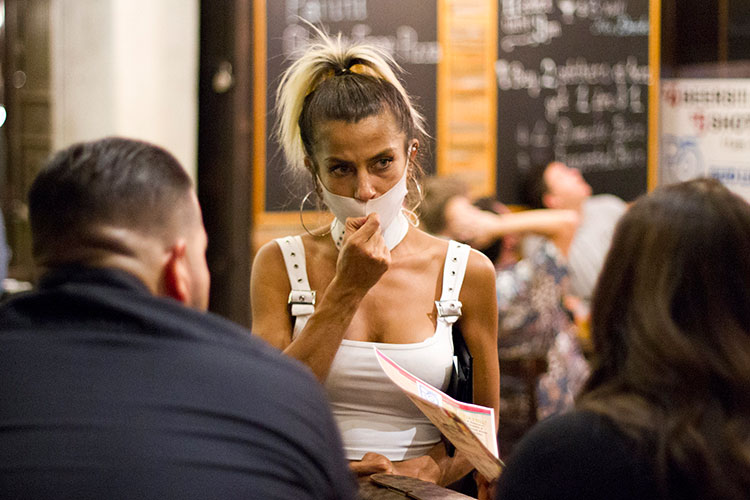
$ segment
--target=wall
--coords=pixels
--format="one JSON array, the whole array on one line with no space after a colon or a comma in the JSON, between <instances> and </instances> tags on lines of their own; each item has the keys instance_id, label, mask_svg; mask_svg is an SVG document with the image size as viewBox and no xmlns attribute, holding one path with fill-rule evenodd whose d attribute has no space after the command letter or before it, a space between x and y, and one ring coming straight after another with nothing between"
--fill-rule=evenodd
<instances>
[{"instance_id":1,"label":"wall","mask_svg":"<svg viewBox=\"0 0 750 500\"><path fill-rule=\"evenodd\" d=\"M57 149L73 142L109 135L121 135L149 140L170 150L194 176L196 171L198 34L199 0L52 0L51 19L52 47L52 99L53 147Z\"/></svg>"}]
</instances>

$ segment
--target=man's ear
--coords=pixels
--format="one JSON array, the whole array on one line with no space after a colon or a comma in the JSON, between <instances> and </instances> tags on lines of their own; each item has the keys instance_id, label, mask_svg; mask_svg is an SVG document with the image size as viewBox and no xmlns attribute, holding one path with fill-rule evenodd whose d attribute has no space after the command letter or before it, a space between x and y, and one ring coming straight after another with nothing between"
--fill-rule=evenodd
<instances>
[{"instance_id":1,"label":"man's ear","mask_svg":"<svg viewBox=\"0 0 750 500\"><path fill-rule=\"evenodd\" d=\"M178 240L169 251L169 257L163 268L163 287L165 295L173 298L186 305L190 303L191 295L190 290L190 275L187 268L186 257L186 244L185 240Z\"/></svg>"}]
</instances>

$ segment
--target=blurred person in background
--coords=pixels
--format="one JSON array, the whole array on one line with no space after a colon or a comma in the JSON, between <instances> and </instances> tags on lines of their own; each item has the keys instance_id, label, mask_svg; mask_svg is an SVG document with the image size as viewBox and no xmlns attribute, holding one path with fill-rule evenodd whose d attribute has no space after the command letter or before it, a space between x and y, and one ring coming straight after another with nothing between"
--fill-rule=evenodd
<instances>
[{"instance_id":1,"label":"blurred person in background","mask_svg":"<svg viewBox=\"0 0 750 500\"><path fill-rule=\"evenodd\" d=\"M701 179L663 187L637 200L620 220L594 294L592 306L593 370L573 412L541 422L527 435L510 458L499 482L498 499L506 500L602 498L615 499L750 499L750 253L750 204L713 179Z\"/></svg>"},{"instance_id":2,"label":"blurred person in background","mask_svg":"<svg viewBox=\"0 0 750 500\"><path fill-rule=\"evenodd\" d=\"M484 253L496 264L496 289L499 311L498 347L501 360L505 357L543 356L547 365L546 372L539 378L537 386L537 417L542 419L573 407L575 395L585 380L588 370L577 335L578 331L565 304L568 291L568 276L566 255L578 223L578 214L572 210L543 209L513 212L496 200L487 197L472 204L465 184L454 178L430 178L425 183L425 198L421 207L421 216L427 229L436 234L465 241ZM524 413L531 402L525 400L526 392L520 380L505 373L501 380L501 413Z\"/></svg>"},{"instance_id":3,"label":"blurred person in background","mask_svg":"<svg viewBox=\"0 0 750 500\"><path fill-rule=\"evenodd\" d=\"M579 171L560 162L553 162L530 169L524 181L523 192L524 201L531 209L563 209L576 211L580 217L580 222L567 254L570 277L570 293L583 300L586 304L590 301L593 290L610 244L616 223L627 209L627 204L619 198L610 194L592 195L592 190Z\"/></svg>"}]
</instances>

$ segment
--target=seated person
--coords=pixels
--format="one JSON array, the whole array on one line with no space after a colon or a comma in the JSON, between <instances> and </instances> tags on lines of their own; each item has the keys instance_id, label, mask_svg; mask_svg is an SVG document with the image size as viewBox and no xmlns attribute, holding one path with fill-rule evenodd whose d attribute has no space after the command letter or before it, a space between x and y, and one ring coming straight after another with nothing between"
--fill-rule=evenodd
<instances>
[{"instance_id":1,"label":"seated person","mask_svg":"<svg viewBox=\"0 0 750 500\"><path fill-rule=\"evenodd\" d=\"M496 200L483 199L480 204L488 210L472 205L466 194L468 189L458 180L450 178L431 178L425 184L425 197L421 212L426 228L440 235L467 240L476 248L485 253L496 263L496 284L499 313L498 347L501 356L525 356L540 354L547 359L547 372L539 378L536 403L538 419L572 408L575 395L589 372L579 345L576 327L563 303L567 293L567 269L565 255L577 225L577 214L569 210L533 210L512 213ZM520 412L532 402L522 400L525 393L518 380L504 375L501 379L501 412ZM525 247L522 257L518 251L521 246Z\"/></svg>"},{"instance_id":2,"label":"seated person","mask_svg":"<svg viewBox=\"0 0 750 500\"><path fill-rule=\"evenodd\" d=\"M520 443L500 479L497 498L504 500L603 498L612 499L696 499L717 498L735 500L750 498L750 408L747 403L750 375L750 205L713 179L701 179L660 188L636 201L619 222L592 303L592 332L595 352L593 370L574 411L539 423Z\"/></svg>"},{"instance_id":3,"label":"seated person","mask_svg":"<svg viewBox=\"0 0 750 500\"><path fill-rule=\"evenodd\" d=\"M308 370L286 358L233 323L204 312L208 304L209 276L205 258L207 239L192 181L174 157L157 146L127 139L113 138L73 145L55 155L37 176L28 194L34 259L45 270L37 290L12 296L0 310L0 498L59 499L267 498L348 499L356 497L356 485L343 457L340 441L325 396Z\"/></svg>"},{"instance_id":4,"label":"seated person","mask_svg":"<svg viewBox=\"0 0 750 500\"><path fill-rule=\"evenodd\" d=\"M524 184L524 202L533 209L545 208L575 210L580 216L580 222L567 255L570 274L570 293L588 303L611 241L615 225L627 208L626 202L611 194L592 195L592 190L579 171L559 162L553 162L532 169L527 175Z\"/></svg>"}]
</instances>

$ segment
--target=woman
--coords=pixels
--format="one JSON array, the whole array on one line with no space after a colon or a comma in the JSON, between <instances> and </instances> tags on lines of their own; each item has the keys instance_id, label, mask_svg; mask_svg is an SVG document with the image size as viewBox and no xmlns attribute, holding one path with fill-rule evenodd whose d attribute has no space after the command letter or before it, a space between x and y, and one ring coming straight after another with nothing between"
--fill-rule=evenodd
<instances>
[{"instance_id":1,"label":"woman","mask_svg":"<svg viewBox=\"0 0 750 500\"><path fill-rule=\"evenodd\" d=\"M499 497L505 500L516 498L662 498L679 499L703 498L750 499L750 280L750 206L715 180L701 179L662 188L636 202L620 220L592 302L592 332L596 356L593 372L578 403L578 411L542 422L523 440L500 480Z\"/></svg>"},{"instance_id":2,"label":"woman","mask_svg":"<svg viewBox=\"0 0 750 500\"><path fill-rule=\"evenodd\" d=\"M422 127L420 118L391 68L392 60L377 49L363 45L350 46L319 33L320 38L284 73L277 96L280 141L291 168L308 171L318 194L336 217L328 231L270 242L260 249L253 267L252 286L253 330L268 342L309 366L326 387L353 470L362 475L388 471L448 485L472 469L461 453L449 457L439 432L382 372L371 347L378 348L414 374L441 389L447 388L452 368L451 322L457 318L474 361L474 402L498 410L499 370L495 353L497 310L494 300L494 276L491 263L476 251L432 237L410 225L402 209L406 195L416 190L417 163ZM435 303L460 299L461 309L452 311Z\"/></svg>"}]
</instances>

